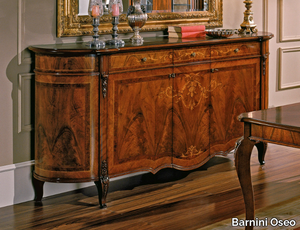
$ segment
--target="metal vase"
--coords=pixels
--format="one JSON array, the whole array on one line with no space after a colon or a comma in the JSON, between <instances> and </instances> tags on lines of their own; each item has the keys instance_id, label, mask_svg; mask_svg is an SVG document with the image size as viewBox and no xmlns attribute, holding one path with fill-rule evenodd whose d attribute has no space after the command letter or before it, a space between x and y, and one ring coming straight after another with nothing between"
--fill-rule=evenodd
<instances>
[{"instance_id":1,"label":"metal vase","mask_svg":"<svg viewBox=\"0 0 300 230\"><path fill-rule=\"evenodd\" d=\"M143 39L141 35L139 33L140 29L144 26L147 20L147 16L145 7L143 6L141 6L141 1L139 0L133 0L133 5L128 8L127 19L128 17L128 22L129 26L133 29L134 33L134 35L129 39L135 44L141 44L143 43Z\"/></svg>"}]
</instances>

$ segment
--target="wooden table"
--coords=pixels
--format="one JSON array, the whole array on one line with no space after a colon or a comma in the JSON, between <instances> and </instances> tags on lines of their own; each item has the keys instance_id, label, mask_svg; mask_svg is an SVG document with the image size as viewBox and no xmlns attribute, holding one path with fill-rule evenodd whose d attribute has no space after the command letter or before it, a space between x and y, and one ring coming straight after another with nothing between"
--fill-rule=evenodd
<instances>
[{"instance_id":1,"label":"wooden table","mask_svg":"<svg viewBox=\"0 0 300 230\"><path fill-rule=\"evenodd\" d=\"M255 206L253 190L251 178L250 165L250 159L253 147L256 143L271 143L299 148L300 148L300 103L289 105L252 112L244 113L239 116L240 121L244 122L244 137L237 149L235 159L236 169L241 186L244 198L246 213L246 220L255 220ZM253 229L253 226L246 226L245 229Z\"/></svg>"}]
</instances>

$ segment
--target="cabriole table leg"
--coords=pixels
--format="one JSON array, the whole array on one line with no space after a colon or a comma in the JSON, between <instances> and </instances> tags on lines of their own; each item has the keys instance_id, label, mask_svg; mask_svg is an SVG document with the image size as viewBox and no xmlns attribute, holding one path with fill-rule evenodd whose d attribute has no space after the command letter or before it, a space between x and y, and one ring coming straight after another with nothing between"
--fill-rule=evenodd
<instances>
[{"instance_id":1,"label":"cabriole table leg","mask_svg":"<svg viewBox=\"0 0 300 230\"><path fill-rule=\"evenodd\" d=\"M254 220L255 208L253 190L251 178L250 164L250 160L252 151L255 144L255 142L250 140L248 137L249 137L250 129L250 125L246 123L245 124L245 133L244 138L238 147L236 152L235 159L235 164L237 173L242 190L243 195L245 204L246 214L246 220ZM254 228L252 227L254 226L246 226L245 229L249 230Z\"/></svg>"}]
</instances>

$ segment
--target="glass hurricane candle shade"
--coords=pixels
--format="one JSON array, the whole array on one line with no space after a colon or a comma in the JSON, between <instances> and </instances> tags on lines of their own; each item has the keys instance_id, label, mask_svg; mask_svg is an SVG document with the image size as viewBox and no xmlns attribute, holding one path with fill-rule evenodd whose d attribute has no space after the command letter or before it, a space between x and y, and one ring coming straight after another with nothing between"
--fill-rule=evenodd
<instances>
[{"instance_id":1,"label":"glass hurricane candle shade","mask_svg":"<svg viewBox=\"0 0 300 230\"><path fill-rule=\"evenodd\" d=\"M89 0L89 3L88 12L90 16L91 18L92 16L92 22L94 35L93 36L93 40L88 43L88 46L93 47L97 47L97 48L106 46L105 45L105 43L103 41L99 40L99 34L98 34L100 22L100 18L103 14L103 9L102 0Z\"/></svg>"},{"instance_id":2,"label":"glass hurricane candle shade","mask_svg":"<svg viewBox=\"0 0 300 230\"><path fill-rule=\"evenodd\" d=\"M117 33L118 29L117 25L119 24L119 16L123 11L123 7L122 0L110 0L109 3L108 10L110 14L111 12L112 18L112 24L113 26L112 31L113 31L111 40L106 41L107 44L111 45L120 46L124 46L125 42L123 40L119 39L118 40L118 35Z\"/></svg>"},{"instance_id":3,"label":"glass hurricane candle shade","mask_svg":"<svg viewBox=\"0 0 300 230\"><path fill-rule=\"evenodd\" d=\"M116 17L120 15L120 13L124 12L123 11L123 7L122 0L110 0L109 3L108 9L109 13L111 13L113 17Z\"/></svg>"}]
</instances>

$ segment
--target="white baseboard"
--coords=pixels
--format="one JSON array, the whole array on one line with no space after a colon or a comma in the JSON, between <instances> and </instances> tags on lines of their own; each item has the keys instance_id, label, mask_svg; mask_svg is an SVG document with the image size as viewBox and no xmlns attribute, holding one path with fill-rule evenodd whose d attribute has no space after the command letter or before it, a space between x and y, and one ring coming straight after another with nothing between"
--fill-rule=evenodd
<instances>
[{"instance_id":1,"label":"white baseboard","mask_svg":"<svg viewBox=\"0 0 300 230\"><path fill-rule=\"evenodd\" d=\"M35 161L27 161L29 162L24 162L0 167L0 203L0 208L3 207L28 201L32 201L34 198L34 192L32 184L32 169ZM95 184L92 182L85 183L44 183L44 197L50 196L86 187L92 186Z\"/></svg>"}]
</instances>

